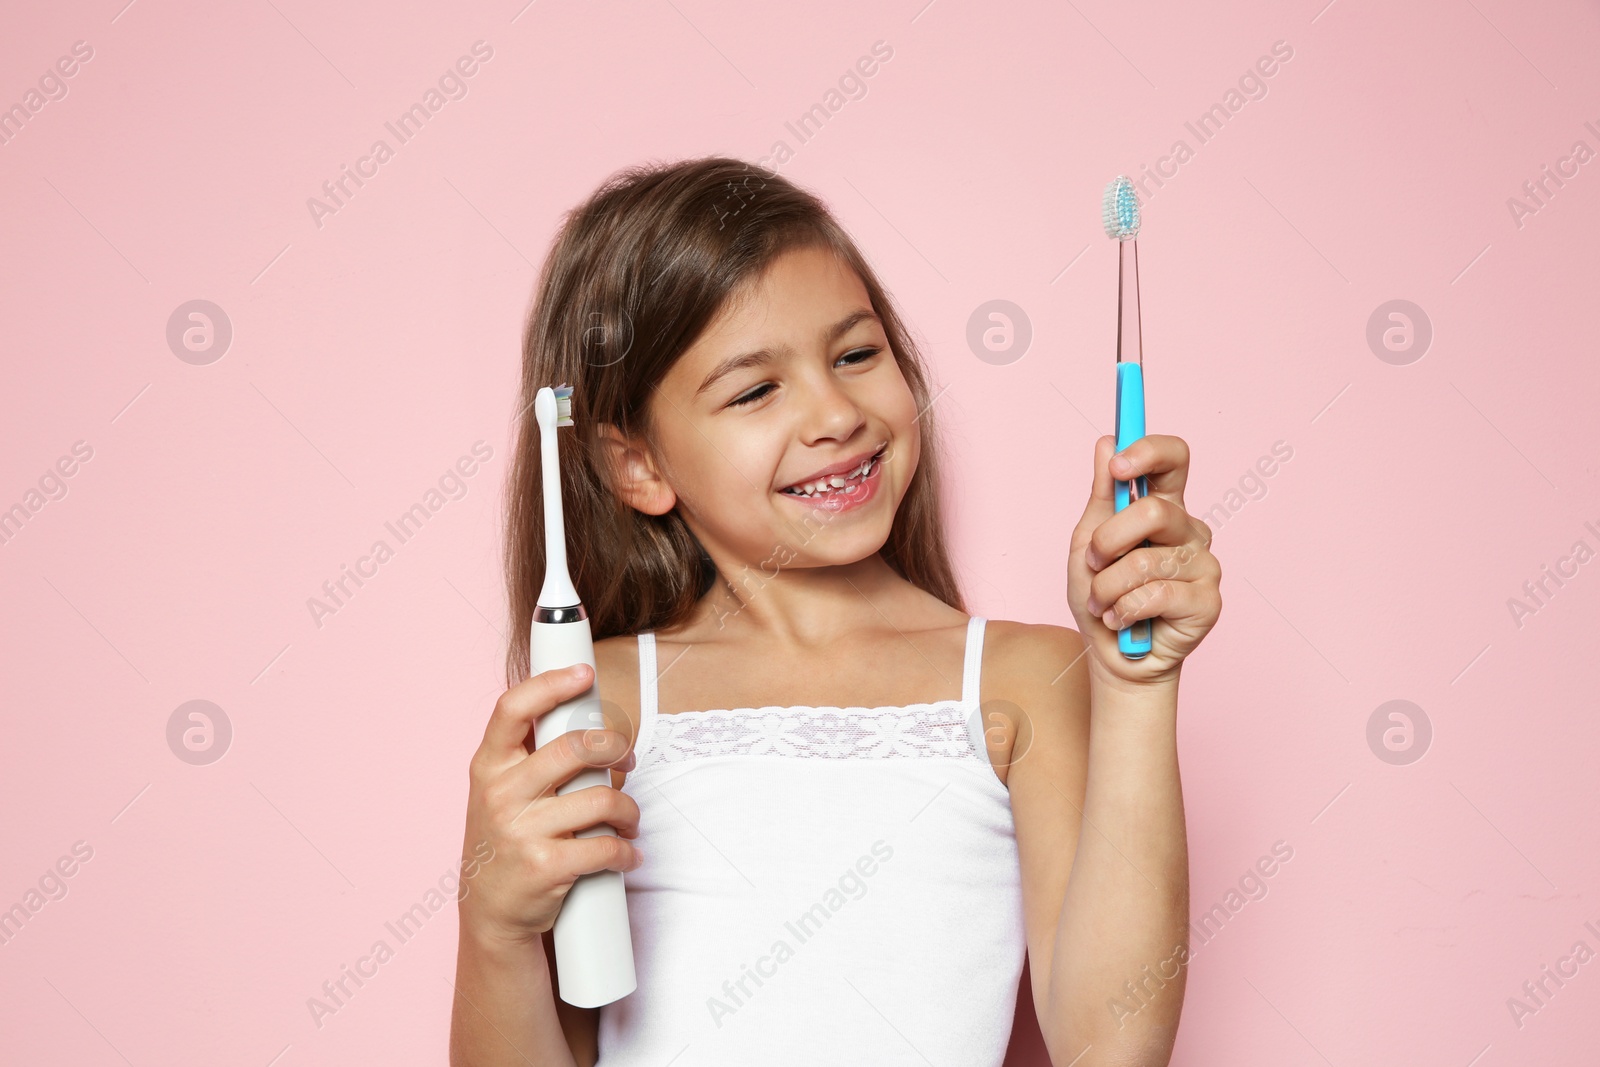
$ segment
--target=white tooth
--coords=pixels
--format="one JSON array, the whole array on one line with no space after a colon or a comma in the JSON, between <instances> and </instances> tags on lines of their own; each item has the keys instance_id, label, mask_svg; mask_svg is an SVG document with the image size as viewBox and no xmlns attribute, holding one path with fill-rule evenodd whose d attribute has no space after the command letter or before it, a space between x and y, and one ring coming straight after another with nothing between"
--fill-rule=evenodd
<instances>
[{"instance_id":1,"label":"white tooth","mask_svg":"<svg viewBox=\"0 0 1600 1067\"><path fill-rule=\"evenodd\" d=\"M846 484L846 480L843 476L834 475L829 480L831 487L841 487Z\"/></svg>"}]
</instances>

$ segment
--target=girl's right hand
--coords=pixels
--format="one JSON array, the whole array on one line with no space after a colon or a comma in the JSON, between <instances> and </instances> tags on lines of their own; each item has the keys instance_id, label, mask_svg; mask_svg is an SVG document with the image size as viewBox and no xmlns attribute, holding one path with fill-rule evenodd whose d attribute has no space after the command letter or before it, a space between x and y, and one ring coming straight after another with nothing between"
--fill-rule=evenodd
<instances>
[{"instance_id":1,"label":"girl's right hand","mask_svg":"<svg viewBox=\"0 0 1600 1067\"><path fill-rule=\"evenodd\" d=\"M580 875L603 870L632 871L643 857L629 840L638 836L639 808L634 799L609 785L588 787L557 797L556 789L586 767L612 767L623 772L633 768L631 741L619 731L607 729L573 730L529 753L536 719L592 685L593 668L581 665L537 674L506 691L496 702L483 739L470 764L460 912L462 926L485 936L511 943L535 943L553 924L568 891ZM574 837L575 832L603 823L615 828L617 836ZM485 843L490 849L488 861L481 858ZM465 872L469 861L474 869L470 879Z\"/></svg>"}]
</instances>

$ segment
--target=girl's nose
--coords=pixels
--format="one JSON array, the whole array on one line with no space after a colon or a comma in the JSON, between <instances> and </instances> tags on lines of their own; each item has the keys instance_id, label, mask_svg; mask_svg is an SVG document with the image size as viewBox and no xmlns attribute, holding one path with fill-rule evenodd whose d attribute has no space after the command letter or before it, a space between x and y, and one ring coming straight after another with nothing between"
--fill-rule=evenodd
<instances>
[{"instance_id":1,"label":"girl's nose","mask_svg":"<svg viewBox=\"0 0 1600 1067\"><path fill-rule=\"evenodd\" d=\"M805 428L811 439L849 439L865 421L864 411L840 383L829 376L818 382L810 392Z\"/></svg>"}]
</instances>

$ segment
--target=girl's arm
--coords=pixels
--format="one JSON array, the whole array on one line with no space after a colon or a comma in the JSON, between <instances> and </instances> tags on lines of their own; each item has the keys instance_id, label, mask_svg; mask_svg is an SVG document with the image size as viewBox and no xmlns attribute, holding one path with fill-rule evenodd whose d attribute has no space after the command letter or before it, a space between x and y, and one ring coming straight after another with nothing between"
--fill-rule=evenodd
<instances>
[{"instance_id":1,"label":"girl's arm","mask_svg":"<svg viewBox=\"0 0 1600 1067\"><path fill-rule=\"evenodd\" d=\"M547 952L525 942L508 942L483 933L464 923L460 933L449 1061L452 1067L526 1067L529 1063L545 1067L592 1067L597 1057L591 1047L587 1059L574 1054L580 1044L569 1045L565 1019L560 1017Z\"/></svg>"},{"instance_id":2,"label":"girl's arm","mask_svg":"<svg viewBox=\"0 0 1600 1067\"><path fill-rule=\"evenodd\" d=\"M1175 743L1176 689L1133 693L1090 684L1083 638L1064 627L1013 625L1016 635L997 647L996 696L1016 706L1012 762L1007 777L1017 835L1033 996L1043 1036L1054 1065L1161 1067L1169 1062L1184 994L1188 908L1187 848ZM986 711L1007 706L987 698Z\"/></svg>"},{"instance_id":3,"label":"girl's arm","mask_svg":"<svg viewBox=\"0 0 1600 1067\"><path fill-rule=\"evenodd\" d=\"M1049 815L1029 821L1038 849L1052 849L1050 839L1069 835L1039 828L1045 817L1072 825L1073 848L1057 852L1053 863L1033 865L1044 875L1033 879L1043 909L1054 909L1029 938L1047 946L1034 962L1041 1026L1054 1063L1089 1067L1100 1064L1164 1067L1170 1059L1184 997L1187 970L1188 866L1185 823L1175 741L1176 682L1169 691L1134 693L1087 685L1084 661L1068 672L1079 676L1071 688L1073 708L1062 713L1060 698L1040 702L1044 716L1067 722L1036 724L1037 742L1014 772L1028 805L1038 793L1049 792L1035 807L1049 807ZM1075 766L1085 763L1073 794L1053 778L1052 765ZM1079 755L1057 755L1055 751L1068 737ZM1083 647L1078 637L1066 658L1058 663L1073 662Z\"/></svg>"},{"instance_id":4,"label":"girl's arm","mask_svg":"<svg viewBox=\"0 0 1600 1067\"><path fill-rule=\"evenodd\" d=\"M1174 1044L1188 972L1188 857L1175 730L1181 664L1213 627L1221 611L1220 564L1209 550L1213 532L1183 506L1190 456L1186 441L1170 435L1146 435L1114 457L1114 437L1096 441L1093 486L1083 515L1073 532L1068 559L1068 601L1079 631L1040 626L1033 657L1020 676L1034 679L1019 702L1036 737L1014 768L1013 809L1017 812L1029 930L1035 987L1043 1034L1055 1064L1166 1067ZM1132 660L1118 649L1118 630L1140 619L1152 619L1150 650ZM1145 478L1148 493L1116 512L1115 481Z\"/></svg>"},{"instance_id":5,"label":"girl's arm","mask_svg":"<svg viewBox=\"0 0 1600 1067\"><path fill-rule=\"evenodd\" d=\"M567 893L580 876L597 870L634 870L640 858L629 841L639 835L637 802L616 788L617 778L632 767L632 739L618 730L594 729L567 732L530 752L526 746L538 717L593 685L595 668L580 664L537 674L506 691L497 702L480 745L471 762L462 871L458 895L459 939L450 1046L451 1067L527 1067L592 1067L596 1059L597 1014L557 1004L558 980L549 937ZM583 768L611 766L612 787L592 787L561 796L556 790ZM615 827L616 835L579 836L580 832L602 822Z\"/></svg>"}]
</instances>

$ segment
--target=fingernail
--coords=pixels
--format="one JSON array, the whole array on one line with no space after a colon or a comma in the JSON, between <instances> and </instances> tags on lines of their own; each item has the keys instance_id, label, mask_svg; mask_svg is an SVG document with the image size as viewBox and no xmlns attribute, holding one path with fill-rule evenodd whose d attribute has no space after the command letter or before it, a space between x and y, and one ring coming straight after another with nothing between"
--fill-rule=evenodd
<instances>
[{"instance_id":1,"label":"fingernail","mask_svg":"<svg viewBox=\"0 0 1600 1067\"><path fill-rule=\"evenodd\" d=\"M642 865L643 857L642 849L641 851L636 845L634 851L635 856L634 861L629 869L632 870L638 869L638 867Z\"/></svg>"},{"instance_id":2,"label":"fingernail","mask_svg":"<svg viewBox=\"0 0 1600 1067\"><path fill-rule=\"evenodd\" d=\"M1112 458L1110 465L1111 470L1115 473L1126 473L1131 467L1131 462L1125 455L1119 454Z\"/></svg>"},{"instance_id":3,"label":"fingernail","mask_svg":"<svg viewBox=\"0 0 1600 1067\"><path fill-rule=\"evenodd\" d=\"M578 663L568 667L567 672L574 677L582 677L589 666L584 663Z\"/></svg>"},{"instance_id":4,"label":"fingernail","mask_svg":"<svg viewBox=\"0 0 1600 1067\"><path fill-rule=\"evenodd\" d=\"M1120 628L1115 611L1108 608L1103 615L1103 620L1108 628L1116 630Z\"/></svg>"}]
</instances>

